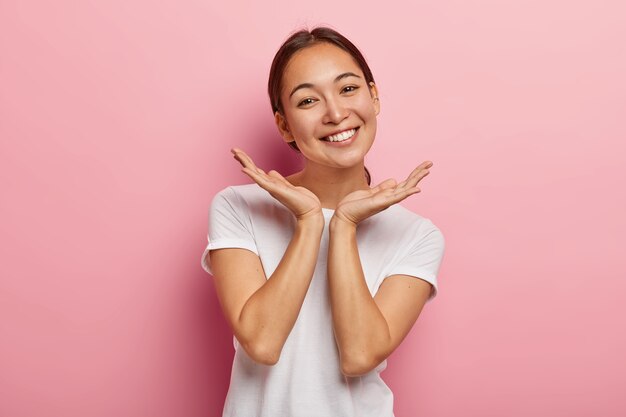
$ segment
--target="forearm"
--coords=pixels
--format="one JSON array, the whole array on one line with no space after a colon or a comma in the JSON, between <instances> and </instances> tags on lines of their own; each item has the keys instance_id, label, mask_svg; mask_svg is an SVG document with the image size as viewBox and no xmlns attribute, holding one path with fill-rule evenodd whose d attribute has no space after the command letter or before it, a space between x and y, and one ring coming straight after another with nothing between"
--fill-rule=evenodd
<instances>
[{"instance_id":1,"label":"forearm","mask_svg":"<svg viewBox=\"0 0 626 417\"><path fill-rule=\"evenodd\" d=\"M316 217L298 221L292 238L283 257L274 272L268 279L248 300L244 306L239 317L240 341L255 360L269 365L277 362L284 344L296 321L313 275L319 252L320 242L324 226L324 219Z\"/></svg>"},{"instance_id":2,"label":"forearm","mask_svg":"<svg viewBox=\"0 0 626 417\"><path fill-rule=\"evenodd\" d=\"M384 353L391 340L388 324L370 293L366 283L358 252L356 237L356 226L339 219L332 218L329 230L330 234L328 260L328 278L334 331L341 357L342 371L347 375L361 374L370 370L386 357Z\"/></svg>"}]
</instances>

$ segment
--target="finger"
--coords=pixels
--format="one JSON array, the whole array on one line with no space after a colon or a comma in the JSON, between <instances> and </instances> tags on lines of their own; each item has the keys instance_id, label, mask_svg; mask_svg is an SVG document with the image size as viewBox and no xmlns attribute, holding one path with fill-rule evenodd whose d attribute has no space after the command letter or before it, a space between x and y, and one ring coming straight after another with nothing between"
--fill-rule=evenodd
<instances>
[{"instance_id":1,"label":"finger","mask_svg":"<svg viewBox=\"0 0 626 417\"><path fill-rule=\"evenodd\" d=\"M290 186L290 188L294 188L281 174L274 170L270 170L267 174L263 169L256 167L253 168L249 167L245 167L241 170L249 174L253 174L256 182L262 181L265 185L273 184L274 188L279 185L281 186L286 185Z\"/></svg>"},{"instance_id":2,"label":"finger","mask_svg":"<svg viewBox=\"0 0 626 417\"><path fill-rule=\"evenodd\" d=\"M236 159L242 166L247 167L248 163L244 156L246 154L238 148L234 148L230 150L233 155L234 159Z\"/></svg>"},{"instance_id":3,"label":"finger","mask_svg":"<svg viewBox=\"0 0 626 417\"><path fill-rule=\"evenodd\" d=\"M419 183L425 176L429 175L430 171L426 169L427 170L423 170L414 176L409 180L407 182L407 188L413 187Z\"/></svg>"},{"instance_id":4,"label":"finger","mask_svg":"<svg viewBox=\"0 0 626 417\"><path fill-rule=\"evenodd\" d=\"M385 202L390 202L398 198L404 198L404 196L410 188L401 189L397 187L394 187L382 190L375 194L369 197L365 197L364 200L372 199L372 201Z\"/></svg>"},{"instance_id":5,"label":"finger","mask_svg":"<svg viewBox=\"0 0 626 417\"><path fill-rule=\"evenodd\" d=\"M419 181L431 172L426 168L422 168L418 167L412 172L406 180L399 184L398 189L403 189L412 187L416 185Z\"/></svg>"},{"instance_id":6,"label":"finger","mask_svg":"<svg viewBox=\"0 0 626 417\"><path fill-rule=\"evenodd\" d=\"M391 178L384 181L380 184L381 189L388 189L397 186L397 182L395 179Z\"/></svg>"},{"instance_id":7,"label":"finger","mask_svg":"<svg viewBox=\"0 0 626 417\"><path fill-rule=\"evenodd\" d=\"M293 185L287 180L281 174L275 170L270 170L268 173L268 175L276 179L282 183L291 187L293 187Z\"/></svg>"},{"instance_id":8,"label":"finger","mask_svg":"<svg viewBox=\"0 0 626 417\"><path fill-rule=\"evenodd\" d=\"M407 178L408 180L416 175L417 175L424 170L427 170L432 167L433 163L430 161L424 161L411 172Z\"/></svg>"},{"instance_id":9,"label":"finger","mask_svg":"<svg viewBox=\"0 0 626 417\"><path fill-rule=\"evenodd\" d=\"M268 171L268 175L281 184L290 189L296 189L296 187L292 184L284 177L278 172L274 170Z\"/></svg>"},{"instance_id":10,"label":"finger","mask_svg":"<svg viewBox=\"0 0 626 417\"><path fill-rule=\"evenodd\" d=\"M242 171L261 187L269 192L273 195L276 193L284 193L285 186L276 179L263 172L264 171L259 169L255 170L247 167L243 167Z\"/></svg>"},{"instance_id":11,"label":"finger","mask_svg":"<svg viewBox=\"0 0 626 417\"><path fill-rule=\"evenodd\" d=\"M413 194L421 192L421 190L419 187L413 186L415 187L408 188L402 191L401 195L404 195L403 199Z\"/></svg>"},{"instance_id":12,"label":"finger","mask_svg":"<svg viewBox=\"0 0 626 417\"><path fill-rule=\"evenodd\" d=\"M247 175L253 180L257 183L262 186L267 182L265 178L258 172L257 171L247 167L244 167L240 170L243 172Z\"/></svg>"},{"instance_id":13,"label":"finger","mask_svg":"<svg viewBox=\"0 0 626 417\"><path fill-rule=\"evenodd\" d=\"M383 181L374 187L369 190L374 194L379 192L382 190L388 189L396 186L396 180L392 178L390 178Z\"/></svg>"},{"instance_id":14,"label":"finger","mask_svg":"<svg viewBox=\"0 0 626 417\"><path fill-rule=\"evenodd\" d=\"M418 167L418 168L427 169L432 167L433 166L433 162L431 161L423 161Z\"/></svg>"},{"instance_id":15,"label":"finger","mask_svg":"<svg viewBox=\"0 0 626 417\"><path fill-rule=\"evenodd\" d=\"M231 152L235 158L240 159L242 155L247 155L244 151L238 148L233 148L232 147Z\"/></svg>"},{"instance_id":16,"label":"finger","mask_svg":"<svg viewBox=\"0 0 626 417\"><path fill-rule=\"evenodd\" d=\"M402 201L411 195L418 193L421 191L418 187L412 187L406 189L400 190L390 194L384 197L382 204L386 208L394 204L398 203Z\"/></svg>"},{"instance_id":17,"label":"finger","mask_svg":"<svg viewBox=\"0 0 626 417\"><path fill-rule=\"evenodd\" d=\"M404 188L408 186L410 187L411 186L407 184L415 177L425 170L427 170L433 165L431 161L425 161L422 163L413 170L406 179L399 184L398 183L399 188Z\"/></svg>"},{"instance_id":18,"label":"finger","mask_svg":"<svg viewBox=\"0 0 626 417\"><path fill-rule=\"evenodd\" d=\"M230 151L234 154L234 158L238 160L242 165L242 166L259 171L262 171L256 165L253 161L250 156L249 156L243 151L237 148L234 148Z\"/></svg>"},{"instance_id":19,"label":"finger","mask_svg":"<svg viewBox=\"0 0 626 417\"><path fill-rule=\"evenodd\" d=\"M252 160L245 152L238 150L234 151L233 150L234 158L237 160L245 167L254 168L255 166L254 162Z\"/></svg>"}]
</instances>

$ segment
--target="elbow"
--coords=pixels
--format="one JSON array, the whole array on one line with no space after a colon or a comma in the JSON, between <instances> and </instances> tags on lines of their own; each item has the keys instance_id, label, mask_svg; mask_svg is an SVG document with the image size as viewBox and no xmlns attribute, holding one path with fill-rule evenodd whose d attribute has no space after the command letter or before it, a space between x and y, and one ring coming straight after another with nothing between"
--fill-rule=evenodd
<instances>
[{"instance_id":1,"label":"elbow","mask_svg":"<svg viewBox=\"0 0 626 417\"><path fill-rule=\"evenodd\" d=\"M341 355L341 370L342 374L348 377L357 377L362 376L368 373L376 367L381 362L376 359L365 354L360 354L356 355Z\"/></svg>"},{"instance_id":2,"label":"elbow","mask_svg":"<svg viewBox=\"0 0 626 417\"><path fill-rule=\"evenodd\" d=\"M250 358L257 363L269 366L272 366L279 362L281 351L282 350L273 348L266 344L256 343L247 343L242 345L244 349Z\"/></svg>"}]
</instances>

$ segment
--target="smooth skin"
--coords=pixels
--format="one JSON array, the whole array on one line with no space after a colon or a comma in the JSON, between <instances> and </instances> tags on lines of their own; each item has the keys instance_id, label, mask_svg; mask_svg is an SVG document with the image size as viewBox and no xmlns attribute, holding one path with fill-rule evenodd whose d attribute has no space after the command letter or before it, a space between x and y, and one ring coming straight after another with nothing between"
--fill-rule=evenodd
<instances>
[{"instance_id":1,"label":"smooth skin","mask_svg":"<svg viewBox=\"0 0 626 417\"><path fill-rule=\"evenodd\" d=\"M380 110L377 87L372 83L367 86L362 71L349 54L333 45L318 44L295 53L285 71L281 99L285 113L275 113L276 124L284 140L296 142L305 159L305 169L286 178L274 170L266 172L256 166L253 161L242 149L234 148L232 153L242 166L242 171L294 214L296 221L294 234L280 263L270 277L266 277L258 255L244 249L220 249L209 252L219 300L237 339L253 360L268 365L275 364L279 359L281 350L295 323L313 275L325 223L321 207L335 209L329 225L328 279L334 332L341 360L341 371L347 376L360 376L372 370L392 353L406 336L417 319L431 291L431 283L405 275L393 275L384 280L375 296L371 296L365 280L358 252L356 233L359 222L421 191L417 185L429 172L433 162L426 161L417 166L402 182L390 178L373 187L368 186L364 177L364 158L374 140L376 129L376 117ZM356 140L346 146L333 146L322 140L326 135L358 127Z\"/></svg>"},{"instance_id":2,"label":"smooth skin","mask_svg":"<svg viewBox=\"0 0 626 417\"><path fill-rule=\"evenodd\" d=\"M214 274L217 294L228 322L233 330L236 338L252 359L262 364L273 365L278 361L283 346L296 320L312 278L319 250L324 224L324 220L319 199L306 188L292 185L276 171L265 172L255 166L251 159L242 151L233 150L234 156L243 166L243 171L291 211L296 218L295 232L282 259L273 274L267 279L258 255L244 249L222 249L210 251L209 255Z\"/></svg>"}]
</instances>

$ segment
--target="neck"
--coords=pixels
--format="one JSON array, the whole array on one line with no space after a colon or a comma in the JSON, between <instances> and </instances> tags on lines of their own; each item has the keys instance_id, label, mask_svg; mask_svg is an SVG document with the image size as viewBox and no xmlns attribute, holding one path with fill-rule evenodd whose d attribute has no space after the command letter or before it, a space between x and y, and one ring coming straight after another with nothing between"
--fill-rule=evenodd
<instances>
[{"instance_id":1,"label":"neck","mask_svg":"<svg viewBox=\"0 0 626 417\"><path fill-rule=\"evenodd\" d=\"M358 190L369 189L365 175L364 163L358 164L352 167L346 168L336 168L316 165L312 163L308 162L303 170L286 178L292 185L303 186L315 194L320 200L322 207L334 210L343 198L350 193Z\"/></svg>"}]
</instances>

